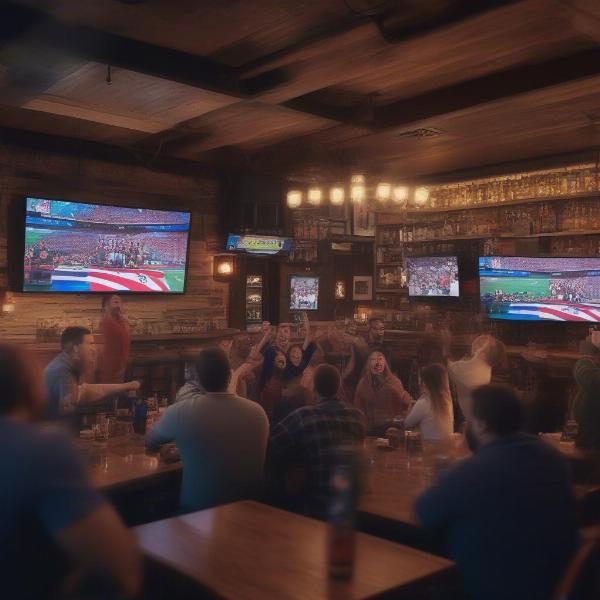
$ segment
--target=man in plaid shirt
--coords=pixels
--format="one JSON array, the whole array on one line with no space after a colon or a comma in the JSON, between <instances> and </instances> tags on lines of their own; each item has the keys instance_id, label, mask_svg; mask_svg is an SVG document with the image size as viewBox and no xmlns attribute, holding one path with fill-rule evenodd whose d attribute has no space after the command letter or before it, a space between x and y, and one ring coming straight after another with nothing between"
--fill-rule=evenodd
<instances>
[{"instance_id":1,"label":"man in plaid shirt","mask_svg":"<svg viewBox=\"0 0 600 600\"><path fill-rule=\"evenodd\" d=\"M299 502L294 507L315 518L326 518L330 493L330 482L332 471L336 464L340 447L350 445L361 446L365 435L364 415L359 410L337 399L341 381L338 370L330 365L320 365L316 371L314 377L314 386L318 401L316 405L302 407L290 414L272 430L268 450L268 461L271 467L275 466L287 473L289 494L289 475L290 467L300 467L303 474L303 484Z\"/></svg>"}]
</instances>

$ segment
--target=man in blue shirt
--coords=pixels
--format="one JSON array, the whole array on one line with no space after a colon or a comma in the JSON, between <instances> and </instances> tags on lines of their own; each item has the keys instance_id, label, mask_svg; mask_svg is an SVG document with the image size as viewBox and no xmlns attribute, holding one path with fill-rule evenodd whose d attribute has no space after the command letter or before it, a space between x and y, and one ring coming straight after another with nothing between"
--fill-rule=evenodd
<instances>
[{"instance_id":1,"label":"man in blue shirt","mask_svg":"<svg viewBox=\"0 0 600 600\"><path fill-rule=\"evenodd\" d=\"M65 583L68 574L72 583L80 578L75 575L96 576L94 590L98 591L99 581L108 582L109 588L103 588L105 598L114 597L108 590L131 597L136 594L140 585L140 566L134 541L112 508L92 486L79 456L64 437L51 430L43 430L28 421L38 417L44 408L41 375L19 348L0 342L0 577L2 596L14 600L24 598L52 598Z\"/></svg>"},{"instance_id":2,"label":"man in blue shirt","mask_svg":"<svg viewBox=\"0 0 600 600\"><path fill-rule=\"evenodd\" d=\"M484 600L538 600L548 599L577 546L577 537L573 496L566 465L558 451L536 437L519 433L521 410L519 401L512 389L504 386L484 385L472 392L472 409L467 422L467 439L475 454L454 467L416 501L416 513L423 527L444 533L450 557L458 563L467 597Z\"/></svg>"},{"instance_id":3,"label":"man in blue shirt","mask_svg":"<svg viewBox=\"0 0 600 600\"><path fill-rule=\"evenodd\" d=\"M95 365L96 353L94 338L90 330L83 327L73 326L65 329L61 336L61 353L54 358L47 366L44 373L48 396L46 415L48 419L63 419L68 421L75 427L78 423L78 416L83 411L103 401L110 396L139 389L140 385L137 381L114 384L99 384L81 383L81 375L86 366Z\"/></svg>"}]
</instances>

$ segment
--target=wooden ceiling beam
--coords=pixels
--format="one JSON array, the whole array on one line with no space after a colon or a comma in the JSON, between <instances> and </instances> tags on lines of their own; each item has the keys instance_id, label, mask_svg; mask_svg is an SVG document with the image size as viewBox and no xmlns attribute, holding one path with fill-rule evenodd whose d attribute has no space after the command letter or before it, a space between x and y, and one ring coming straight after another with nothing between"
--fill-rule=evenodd
<instances>
[{"instance_id":1,"label":"wooden ceiling beam","mask_svg":"<svg viewBox=\"0 0 600 600\"><path fill-rule=\"evenodd\" d=\"M600 75L600 48L594 48L533 65L524 65L461 83L418 96L402 100L377 108L371 126L376 130L386 130L407 127L437 117L451 113L475 108L477 106L581 79Z\"/></svg>"},{"instance_id":2,"label":"wooden ceiling beam","mask_svg":"<svg viewBox=\"0 0 600 600\"><path fill-rule=\"evenodd\" d=\"M67 25L56 20L47 14L9 1L0 4L0 48L8 44L20 44L26 47L30 43L34 43L37 49L44 46L82 59L114 66L239 98L251 96L283 82L283 74L276 70L241 82L238 77L238 70L208 58L127 38L88 27Z\"/></svg>"}]
</instances>

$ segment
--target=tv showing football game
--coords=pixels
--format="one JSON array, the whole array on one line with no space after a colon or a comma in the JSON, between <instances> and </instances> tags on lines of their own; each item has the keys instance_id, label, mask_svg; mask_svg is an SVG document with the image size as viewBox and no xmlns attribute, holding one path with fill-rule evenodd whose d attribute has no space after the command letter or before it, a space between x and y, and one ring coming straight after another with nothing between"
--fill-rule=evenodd
<instances>
[{"instance_id":1,"label":"tv showing football game","mask_svg":"<svg viewBox=\"0 0 600 600\"><path fill-rule=\"evenodd\" d=\"M480 290L482 309L489 318L512 320L600 322L600 258L560 258L487 256L479 258Z\"/></svg>"},{"instance_id":2,"label":"tv showing football game","mask_svg":"<svg viewBox=\"0 0 600 600\"><path fill-rule=\"evenodd\" d=\"M318 277L304 276L290 276L290 310L318 310L318 301L319 281Z\"/></svg>"},{"instance_id":3,"label":"tv showing football game","mask_svg":"<svg viewBox=\"0 0 600 600\"><path fill-rule=\"evenodd\" d=\"M409 296L416 297L459 297L458 262L456 256L427 256L406 258L406 266L408 282Z\"/></svg>"},{"instance_id":4,"label":"tv showing football game","mask_svg":"<svg viewBox=\"0 0 600 600\"><path fill-rule=\"evenodd\" d=\"M23 292L93 293L102 292L123 293L184 293L185 286L191 213L187 212L122 207L28 197L26 201Z\"/></svg>"}]
</instances>

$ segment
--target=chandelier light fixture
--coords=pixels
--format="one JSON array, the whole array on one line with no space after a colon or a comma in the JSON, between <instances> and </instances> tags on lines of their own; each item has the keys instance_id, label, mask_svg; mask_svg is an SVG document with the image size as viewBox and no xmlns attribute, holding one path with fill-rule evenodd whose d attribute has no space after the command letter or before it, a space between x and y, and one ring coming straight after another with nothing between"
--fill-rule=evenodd
<instances>
[{"instance_id":1,"label":"chandelier light fixture","mask_svg":"<svg viewBox=\"0 0 600 600\"><path fill-rule=\"evenodd\" d=\"M429 189L425 187L421 186L416 188L414 194L414 201L416 206L420 207L424 206L427 202L429 198Z\"/></svg>"},{"instance_id":2,"label":"chandelier light fixture","mask_svg":"<svg viewBox=\"0 0 600 600\"><path fill-rule=\"evenodd\" d=\"M299 190L289 190L287 193L287 206L292 209L300 207L302 203L302 192Z\"/></svg>"},{"instance_id":3,"label":"chandelier light fixture","mask_svg":"<svg viewBox=\"0 0 600 600\"><path fill-rule=\"evenodd\" d=\"M375 195L377 200L382 203L387 203L391 196L392 191L392 187L390 183L381 182L377 185Z\"/></svg>"},{"instance_id":4,"label":"chandelier light fixture","mask_svg":"<svg viewBox=\"0 0 600 600\"><path fill-rule=\"evenodd\" d=\"M351 202L361 204L366 198L366 192L365 179L364 175L355 174L351 176L350 196Z\"/></svg>"},{"instance_id":5,"label":"chandelier light fixture","mask_svg":"<svg viewBox=\"0 0 600 600\"><path fill-rule=\"evenodd\" d=\"M321 188L317 187L313 187L308 189L307 196L307 200L310 205L315 206L320 206L322 199L322 192Z\"/></svg>"},{"instance_id":6,"label":"chandelier light fixture","mask_svg":"<svg viewBox=\"0 0 600 600\"><path fill-rule=\"evenodd\" d=\"M343 204L345 199L345 192L343 186L335 186L330 189L330 193L329 197L331 204L335 206L339 206Z\"/></svg>"}]
</instances>

